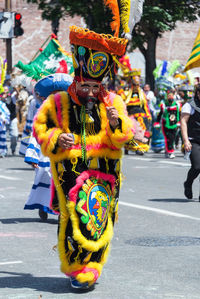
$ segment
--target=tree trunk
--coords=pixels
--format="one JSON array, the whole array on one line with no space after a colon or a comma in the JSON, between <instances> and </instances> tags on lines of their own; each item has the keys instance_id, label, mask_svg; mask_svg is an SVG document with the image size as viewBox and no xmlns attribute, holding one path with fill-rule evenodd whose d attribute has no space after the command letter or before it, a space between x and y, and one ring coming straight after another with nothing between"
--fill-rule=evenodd
<instances>
[{"instance_id":1,"label":"tree trunk","mask_svg":"<svg viewBox=\"0 0 200 299\"><path fill-rule=\"evenodd\" d=\"M145 78L146 76L145 82L150 85L152 91L153 89L154 91L154 87L155 79L154 81L153 71L156 67L156 48L157 36L153 34L149 37L149 38L147 42L147 48L145 52Z\"/></svg>"},{"instance_id":2,"label":"tree trunk","mask_svg":"<svg viewBox=\"0 0 200 299\"><path fill-rule=\"evenodd\" d=\"M57 36L59 29L59 22L60 22L59 18L56 18L52 20L51 23L52 32Z\"/></svg>"}]
</instances>

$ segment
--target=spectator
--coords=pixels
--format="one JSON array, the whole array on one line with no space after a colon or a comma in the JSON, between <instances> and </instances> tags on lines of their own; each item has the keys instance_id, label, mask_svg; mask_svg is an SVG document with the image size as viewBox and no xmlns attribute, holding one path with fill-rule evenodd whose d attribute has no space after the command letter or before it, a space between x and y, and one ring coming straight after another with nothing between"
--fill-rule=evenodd
<instances>
[{"instance_id":1,"label":"spectator","mask_svg":"<svg viewBox=\"0 0 200 299\"><path fill-rule=\"evenodd\" d=\"M184 145L185 152L191 153L190 154L191 167L188 172L186 181L184 183L184 192L185 196L189 199L193 198L192 186L193 182L198 176L200 172L200 83L196 87L194 98L190 101L184 104L182 108L181 117L181 129Z\"/></svg>"},{"instance_id":2,"label":"spectator","mask_svg":"<svg viewBox=\"0 0 200 299\"><path fill-rule=\"evenodd\" d=\"M16 103L18 95L18 94L17 90L14 91L10 93L8 86L5 86L4 88L4 92L2 96L3 99L6 104L7 107L10 112L10 122L7 126L7 130L9 133L11 140L10 148L11 148L12 155L14 155L16 150L18 135L18 128L17 124L18 124L16 108Z\"/></svg>"}]
</instances>

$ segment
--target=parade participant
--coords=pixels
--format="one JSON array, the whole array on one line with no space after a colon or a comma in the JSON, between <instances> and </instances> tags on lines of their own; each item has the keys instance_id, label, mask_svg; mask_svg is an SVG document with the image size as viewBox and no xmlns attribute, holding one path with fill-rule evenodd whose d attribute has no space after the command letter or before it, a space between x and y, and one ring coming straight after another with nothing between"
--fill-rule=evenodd
<instances>
[{"instance_id":1,"label":"parade participant","mask_svg":"<svg viewBox=\"0 0 200 299\"><path fill-rule=\"evenodd\" d=\"M2 98L6 105L10 113L10 121L8 125L6 126L10 136L10 142L11 140L10 147L11 150L13 156L14 155L16 150L17 145L18 133L18 124L16 106L16 102L18 97L18 93L17 90L11 91L11 93L8 86L4 86L4 91L2 95Z\"/></svg>"},{"instance_id":2,"label":"parade participant","mask_svg":"<svg viewBox=\"0 0 200 299\"><path fill-rule=\"evenodd\" d=\"M2 158L6 156L7 152L6 132L6 125L8 125L10 121L10 113L4 102L3 102L0 97L0 158Z\"/></svg>"},{"instance_id":3,"label":"parade participant","mask_svg":"<svg viewBox=\"0 0 200 299\"><path fill-rule=\"evenodd\" d=\"M143 134L143 138L139 140L139 139L135 140L138 142L131 141L125 145L125 153L127 154L129 149L130 150L135 151L137 155L142 155L149 150L149 145L148 145L150 138L150 134L151 136L149 129L150 129L151 121L152 120L146 97L141 87L140 86L140 71L135 69L132 73L133 77L130 82L131 82L131 87L128 94L126 99L125 100L129 117L134 117L134 118L139 124L141 129L144 133Z\"/></svg>"},{"instance_id":4,"label":"parade participant","mask_svg":"<svg viewBox=\"0 0 200 299\"><path fill-rule=\"evenodd\" d=\"M51 183L51 179L50 162L49 158L42 154L40 146L37 142L35 138L31 135L27 149L25 155L24 161L32 166L35 170L35 176L33 185L30 193L26 203L24 209L28 210L38 209L41 220L46 221L48 217L48 213L53 214L55 213L50 209L51 190L50 189ZM37 100L38 108L39 108L45 99L52 93L59 91L67 90L67 89L72 82L72 78L68 74L56 73L43 78L37 82L34 88L34 93Z\"/></svg>"},{"instance_id":5,"label":"parade participant","mask_svg":"<svg viewBox=\"0 0 200 299\"><path fill-rule=\"evenodd\" d=\"M188 172L186 181L184 183L184 192L185 196L189 199L193 198L192 186L193 182L198 176L200 172L200 83L196 87L194 97L192 100L184 104L182 108L181 115L181 131L184 144L184 148L186 152L190 154L191 167Z\"/></svg>"},{"instance_id":6,"label":"parade participant","mask_svg":"<svg viewBox=\"0 0 200 299\"><path fill-rule=\"evenodd\" d=\"M161 151L165 148L165 143L164 138L160 124L161 123L157 123L157 118L160 111L160 107L162 102L166 102L165 101L166 92L161 90L159 91L157 91L156 95L152 101L151 102L149 106L151 112L152 118L152 131L151 144L151 148L155 153L159 153Z\"/></svg>"},{"instance_id":7,"label":"parade participant","mask_svg":"<svg viewBox=\"0 0 200 299\"><path fill-rule=\"evenodd\" d=\"M2 158L6 156L7 152L6 132L6 125L8 125L10 121L10 113L4 101L3 94L4 96L4 89L3 85L5 81L6 77L7 66L6 59L5 61L0 57L1 68L0 85L0 158Z\"/></svg>"},{"instance_id":8,"label":"parade participant","mask_svg":"<svg viewBox=\"0 0 200 299\"><path fill-rule=\"evenodd\" d=\"M180 124L179 119L179 114L180 108L178 104L174 99L174 92L175 91L171 90L167 93L167 99L166 101L161 103L160 108L161 109L159 114L157 118L157 121L159 124L162 118L162 129L165 141L165 154L166 158L171 158L171 159L175 158L174 151L174 146L176 135L178 125Z\"/></svg>"},{"instance_id":9,"label":"parade participant","mask_svg":"<svg viewBox=\"0 0 200 299\"><path fill-rule=\"evenodd\" d=\"M120 162L122 155L121 147L133 137L131 129L132 125L127 115L125 107L121 98L115 94L105 90L101 82L104 77L110 73L113 62L117 56L123 55L126 48L127 40L109 35L96 33L84 28L73 26L70 29L70 40L75 73L75 77L73 82L66 92L60 92L51 96L44 102L34 120L34 134L41 145L42 153L50 158L53 178L58 195L60 214L58 241L58 247L61 263L61 271L70 277L72 287L78 288L89 287L93 285L101 274L102 268L106 261L113 233L113 226L116 219L120 181ZM53 208L58 205L55 196L52 204Z\"/></svg>"},{"instance_id":10,"label":"parade participant","mask_svg":"<svg viewBox=\"0 0 200 299\"><path fill-rule=\"evenodd\" d=\"M37 111L40 106L40 100L36 95L32 95L34 96L31 96L30 104L29 105L27 114L25 126L24 127L22 136L19 149L19 154L23 156L25 156L26 150L28 146L30 137L32 132L32 127L34 115L35 115Z\"/></svg>"}]
</instances>

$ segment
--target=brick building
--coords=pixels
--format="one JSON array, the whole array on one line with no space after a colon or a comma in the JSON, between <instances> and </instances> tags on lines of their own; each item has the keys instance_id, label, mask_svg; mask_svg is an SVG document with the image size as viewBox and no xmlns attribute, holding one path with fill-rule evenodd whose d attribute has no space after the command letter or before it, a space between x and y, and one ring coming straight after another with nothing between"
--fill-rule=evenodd
<instances>
[{"instance_id":1,"label":"brick building","mask_svg":"<svg viewBox=\"0 0 200 299\"><path fill-rule=\"evenodd\" d=\"M28 63L32 58L43 43L51 33L51 23L41 19L41 12L37 9L37 5L33 4L27 4L26 1L20 0L12 0L12 11L16 11L21 13L23 17L22 20L23 27L25 32L23 36L15 38L12 41L13 65L20 60L24 63ZM162 38L159 39L157 43L157 59L173 61L171 60L178 59L183 64L185 64L191 52L192 46L200 26L200 20L196 22L188 24L186 23L177 23L177 29L173 31L165 33ZM64 20L61 20L59 30L58 38L62 46L67 50L69 50L69 24L81 25L81 17L76 17L72 18L68 17ZM5 59L5 43L1 38L0 43L0 55ZM5 4L5 0L0 0L0 11L3 11Z\"/></svg>"}]
</instances>

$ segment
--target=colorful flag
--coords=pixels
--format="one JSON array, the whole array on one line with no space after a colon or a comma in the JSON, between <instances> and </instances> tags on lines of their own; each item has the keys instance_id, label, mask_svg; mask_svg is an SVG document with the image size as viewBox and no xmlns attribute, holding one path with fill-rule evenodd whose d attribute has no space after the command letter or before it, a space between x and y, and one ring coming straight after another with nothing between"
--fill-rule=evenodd
<instances>
[{"instance_id":1,"label":"colorful flag","mask_svg":"<svg viewBox=\"0 0 200 299\"><path fill-rule=\"evenodd\" d=\"M38 52L40 52L39 56L36 53L36 58L35 58L30 62L27 64L23 64L20 60L15 66L22 70L24 74L25 74L29 77L31 77L37 81L45 76L58 72L56 71L62 69L67 69L69 74L71 75L74 71L73 66L72 57L70 53L64 50L58 41L54 38L52 38L48 44L45 49L40 48ZM66 67L64 68L63 64L64 65L65 63Z\"/></svg>"},{"instance_id":2,"label":"colorful flag","mask_svg":"<svg viewBox=\"0 0 200 299\"><path fill-rule=\"evenodd\" d=\"M191 52L190 56L185 67L184 71L187 71L194 68L199 67L200 67L200 28L197 35L197 36L194 43L193 48Z\"/></svg>"}]
</instances>

